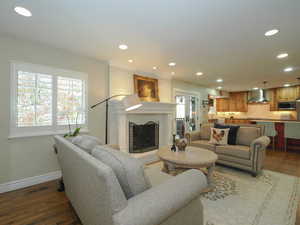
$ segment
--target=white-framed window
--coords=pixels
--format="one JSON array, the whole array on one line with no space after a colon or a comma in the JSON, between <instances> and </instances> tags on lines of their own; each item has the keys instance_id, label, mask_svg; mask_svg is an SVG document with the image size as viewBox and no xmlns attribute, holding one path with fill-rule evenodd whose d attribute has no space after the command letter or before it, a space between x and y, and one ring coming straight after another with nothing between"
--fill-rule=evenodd
<instances>
[{"instance_id":1,"label":"white-framed window","mask_svg":"<svg viewBox=\"0 0 300 225\"><path fill-rule=\"evenodd\" d=\"M77 127L87 130L87 112L88 108L87 103L87 81L88 75L84 73L53 68L46 66L16 62L11 62L11 110L10 133L10 137L19 137L28 136L47 135L68 132L70 126L72 131Z\"/></svg>"}]
</instances>

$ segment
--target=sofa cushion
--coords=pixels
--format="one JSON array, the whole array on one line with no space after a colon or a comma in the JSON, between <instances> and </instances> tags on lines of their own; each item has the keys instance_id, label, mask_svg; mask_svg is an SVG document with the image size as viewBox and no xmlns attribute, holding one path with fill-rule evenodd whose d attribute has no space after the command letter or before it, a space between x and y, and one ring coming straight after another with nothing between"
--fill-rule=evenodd
<instances>
[{"instance_id":1,"label":"sofa cushion","mask_svg":"<svg viewBox=\"0 0 300 225\"><path fill-rule=\"evenodd\" d=\"M228 143L228 138L229 130L230 130L229 128L225 129L211 128L211 134L209 143L211 144L220 145L227 145Z\"/></svg>"},{"instance_id":2,"label":"sofa cushion","mask_svg":"<svg viewBox=\"0 0 300 225\"><path fill-rule=\"evenodd\" d=\"M213 127L213 124L203 124L202 126L201 124L200 132L200 136L202 140L209 140L210 138L211 131L211 127Z\"/></svg>"},{"instance_id":3,"label":"sofa cushion","mask_svg":"<svg viewBox=\"0 0 300 225\"><path fill-rule=\"evenodd\" d=\"M229 155L232 156L245 159L250 159L250 148L249 146L239 145L227 145L225 146L216 146L216 153L219 154Z\"/></svg>"},{"instance_id":4,"label":"sofa cushion","mask_svg":"<svg viewBox=\"0 0 300 225\"><path fill-rule=\"evenodd\" d=\"M96 137L88 135L81 135L72 139L72 143L74 144L83 150L90 154L93 148L98 145L102 145L102 142Z\"/></svg>"},{"instance_id":5,"label":"sofa cushion","mask_svg":"<svg viewBox=\"0 0 300 225\"><path fill-rule=\"evenodd\" d=\"M144 169L144 165L141 161L126 154L122 152L111 148L107 146L96 146L92 151L92 155L99 160L105 164L112 168L117 177L120 184L127 199L128 199L142 192L143 192L151 187L151 185L148 179L145 175Z\"/></svg>"},{"instance_id":6,"label":"sofa cushion","mask_svg":"<svg viewBox=\"0 0 300 225\"><path fill-rule=\"evenodd\" d=\"M253 127L249 126L250 127L245 126L241 126L239 129L237 136L237 145L243 145L250 146L251 142L259 137L260 137L261 129L257 127Z\"/></svg>"},{"instance_id":7,"label":"sofa cushion","mask_svg":"<svg viewBox=\"0 0 300 225\"><path fill-rule=\"evenodd\" d=\"M225 161L229 163L237 164L250 167L252 166L252 160L240 158L234 156L221 154L218 154L218 161L216 162L220 162L219 163L223 161L223 162Z\"/></svg>"},{"instance_id":8,"label":"sofa cushion","mask_svg":"<svg viewBox=\"0 0 300 225\"><path fill-rule=\"evenodd\" d=\"M202 148L213 151L215 151L215 145L209 143L209 140L196 140L198 141L194 141L189 144L192 146Z\"/></svg>"},{"instance_id":9,"label":"sofa cushion","mask_svg":"<svg viewBox=\"0 0 300 225\"><path fill-rule=\"evenodd\" d=\"M229 125L225 125L216 123L214 127L216 128L223 129L229 128L230 130L229 129L228 140L228 144L231 145L236 145L237 134L240 127L240 126Z\"/></svg>"}]
</instances>

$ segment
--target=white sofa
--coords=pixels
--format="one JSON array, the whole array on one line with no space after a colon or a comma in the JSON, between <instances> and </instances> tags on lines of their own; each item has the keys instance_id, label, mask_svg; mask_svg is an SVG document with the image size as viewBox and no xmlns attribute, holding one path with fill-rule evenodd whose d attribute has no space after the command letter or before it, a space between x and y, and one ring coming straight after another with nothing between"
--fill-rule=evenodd
<instances>
[{"instance_id":1,"label":"white sofa","mask_svg":"<svg viewBox=\"0 0 300 225\"><path fill-rule=\"evenodd\" d=\"M61 167L66 193L77 214L84 225L184 225L203 225L203 209L199 196L201 192L207 185L205 176L199 170L190 170L175 177L171 177L155 169L146 170L146 173L149 177L152 187L128 199L126 197L118 179L112 168L81 149L64 138L59 136L54 137L58 154L58 159Z\"/></svg>"}]
</instances>

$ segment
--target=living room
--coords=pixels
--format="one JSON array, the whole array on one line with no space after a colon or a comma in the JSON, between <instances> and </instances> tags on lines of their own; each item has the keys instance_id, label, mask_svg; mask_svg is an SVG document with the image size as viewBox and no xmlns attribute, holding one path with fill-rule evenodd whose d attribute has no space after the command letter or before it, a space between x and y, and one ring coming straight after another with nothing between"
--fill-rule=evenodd
<instances>
[{"instance_id":1,"label":"living room","mask_svg":"<svg viewBox=\"0 0 300 225\"><path fill-rule=\"evenodd\" d=\"M136 1L70 1L2 0L0 4L0 69L2 81L0 85L1 102L0 123L0 224L15 224L153 225L163 224L210 225L269 225L289 225L300 224L299 196L300 156L300 49L299 44L300 30L298 26L300 3L295 0L239 1Z\"/></svg>"}]
</instances>

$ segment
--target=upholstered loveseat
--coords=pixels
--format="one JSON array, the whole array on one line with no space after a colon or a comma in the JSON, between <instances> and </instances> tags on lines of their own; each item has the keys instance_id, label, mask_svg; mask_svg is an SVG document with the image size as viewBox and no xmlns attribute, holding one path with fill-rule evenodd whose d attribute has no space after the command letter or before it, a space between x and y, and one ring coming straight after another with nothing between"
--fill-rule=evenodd
<instances>
[{"instance_id":1,"label":"upholstered loveseat","mask_svg":"<svg viewBox=\"0 0 300 225\"><path fill-rule=\"evenodd\" d=\"M255 176L262 170L266 147L269 145L270 141L269 137L263 136L264 132L264 127L259 125L245 124L247 125L239 125L240 127L238 130L236 140L236 145L216 145L210 144L210 138L211 128L215 125L211 123L209 124L203 124L200 129L200 131L196 131L188 133L184 136L188 139L189 145L210 150L214 152L218 155L218 163L238 168L249 171Z\"/></svg>"},{"instance_id":2,"label":"upholstered loveseat","mask_svg":"<svg viewBox=\"0 0 300 225\"><path fill-rule=\"evenodd\" d=\"M97 146L89 153L80 148L61 136L55 136L55 143L57 150L59 163L61 167L66 193L71 203L78 215L84 225L190 225L203 225L203 209L199 196L201 192L207 185L206 178L204 174L197 170L189 170L175 177L173 177L161 172L159 168L149 168L144 170L144 164L141 162L142 167L135 160L124 153L101 146ZM104 159L107 161L117 160L112 163L120 165L120 161L135 164L129 166L127 170L123 170L124 163L119 169L126 173L120 176L105 162L98 159ZM130 187L124 188L122 184L127 177L132 173L139 176L145 172L145 180L140 179L127 183ZM143 181L146 181L146 187L143 187ZM137 169L142 168L142 172Z\"/></svg>"}]
</instances>

